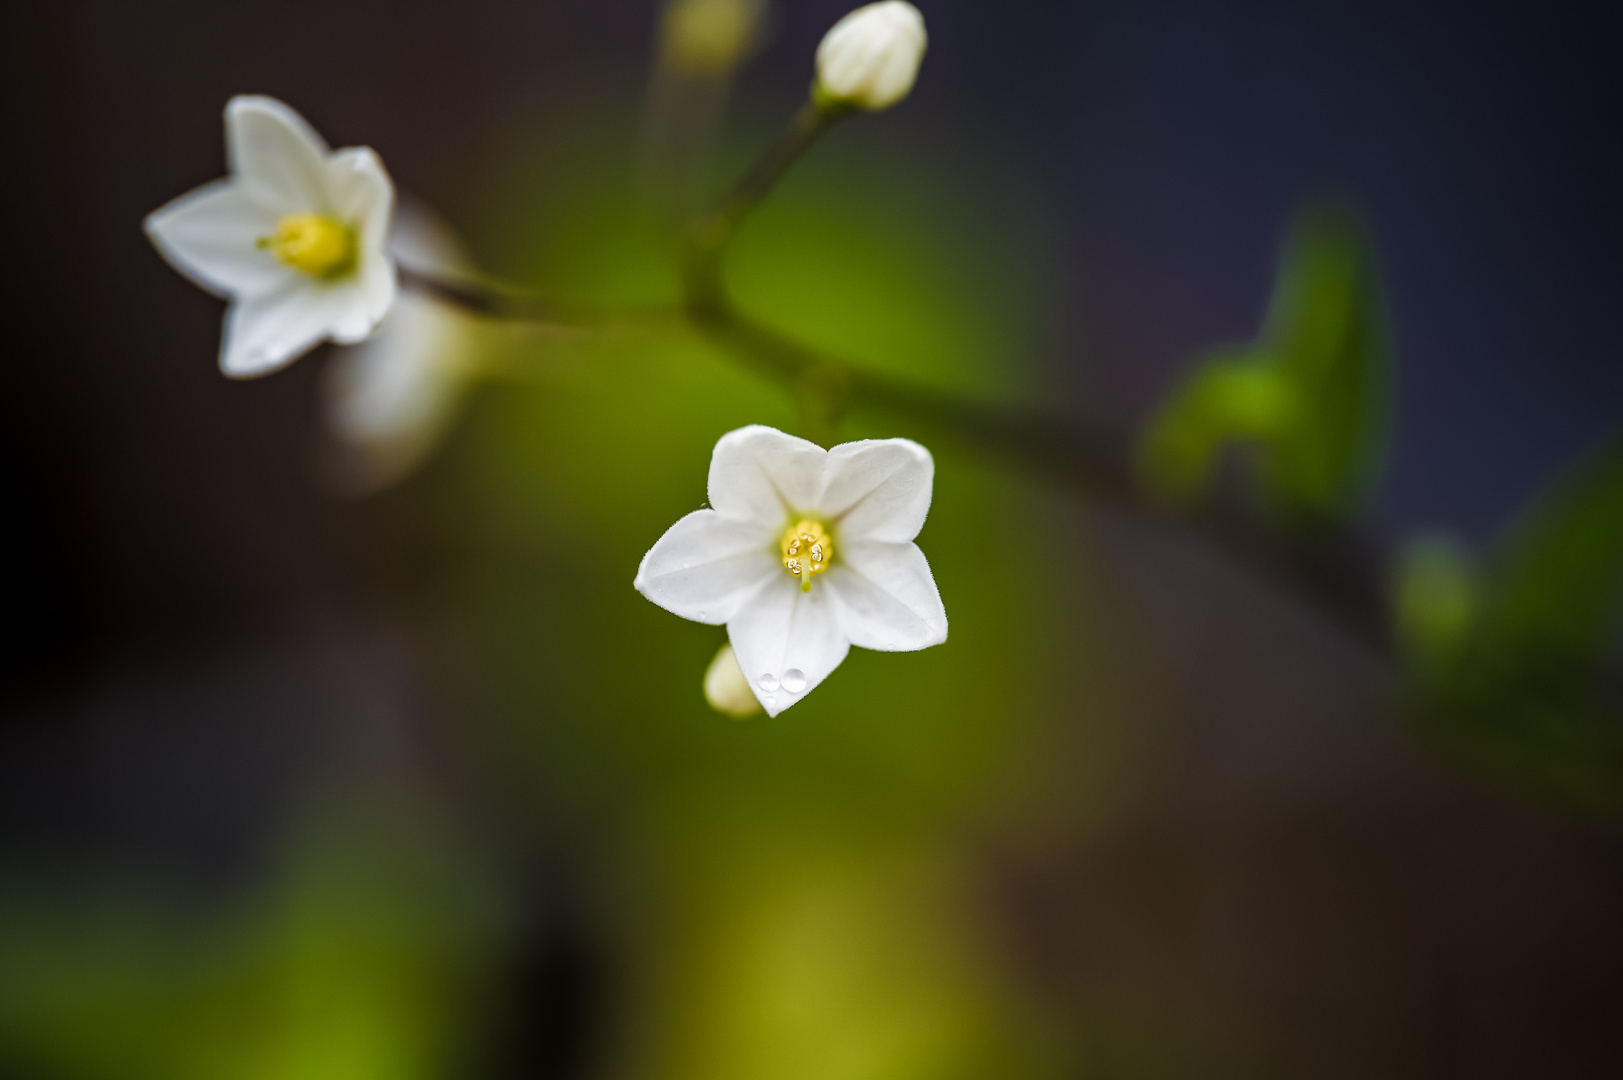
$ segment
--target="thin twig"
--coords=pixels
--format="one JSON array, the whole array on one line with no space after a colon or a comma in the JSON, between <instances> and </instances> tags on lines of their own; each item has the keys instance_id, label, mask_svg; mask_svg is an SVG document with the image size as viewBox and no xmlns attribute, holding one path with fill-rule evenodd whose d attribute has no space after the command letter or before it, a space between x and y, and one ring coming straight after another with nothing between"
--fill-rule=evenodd
<instances>
[{"instance_id":1,"label":"thin twig","mask_svg":"<svg viewBox=\"0 0 1623 1080\"><path fill-rule=\"evenodd\" d=\"M1285 540L1250 508L1222 499L1179 511L1153 499L1139 482L1129 449L1078 424L1035 409L997 406L915 383L874 374L780 334L729 307L708 305L696 324L711 339L766 376L801 394L834 400L826 409L836 417L856 404L875 407L1060 486L1091 503L1165 527L1193 533L1252 572L1294 589L1371 650L1384 655L1390 648L1382 553L1369 537L1333 522L1297 523Z\"/></svg>"},{"instance_id":2,"label":"thin twig","mask_svg":"<svg viewBox=\"0 0 1623 1080\"><path fill-rule=\"evenodd\" d=\"M604 334L655 331L683 331L692 328L686 313L677 307L616 308L611 310L566 303L531 289L470 275L449 275L399 263L396 268L397 278L402 288L423 294L471 315L559 331Z\"/></svg>"},{"instance_id":3,"label":"thin twig","mask_svg":"<svg viewBox=\"0 0 1623 1080\"><path fill-rule=\"evenodd\" d=\"M1220 501L1178 516L1148 495L1138 480L1130 451L1071 422L1034 410L998 407L916 384L872 374L762 325L738 310L726 288L721 269L726 249L742 224L792 166L843 113L827 111L812 100L767 155L692 228L684 257L685 302L694 326L742 360L796 392L805 416L821 436L850 405L861 403L885 409L1063 485L1088 500L1152 521L1190 528L1240 563L1296 587L1354 636L1384 655L1390 649L1382 560L1374 543L1336 522L1315 522L1309 539L1283 543L1244 508Z\"/></svg>"}]
</instances>

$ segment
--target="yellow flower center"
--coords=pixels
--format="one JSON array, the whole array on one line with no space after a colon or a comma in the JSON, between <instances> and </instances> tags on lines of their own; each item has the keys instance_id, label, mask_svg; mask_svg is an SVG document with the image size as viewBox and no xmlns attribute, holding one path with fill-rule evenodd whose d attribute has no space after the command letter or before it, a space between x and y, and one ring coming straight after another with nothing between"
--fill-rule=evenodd
<instances>
[{"instance_id":1,"label":"yellow flower center","mask_svg":"<svg viewBox=\"0 0 1623 1080\"><path fill-rule=\"evenodd\" d=\"M799 578L803 592L810 590L812 577L827 570L833 556L833 541L822 525L810 520L801 520L790 527L783 536L781 546L785 566L791 574Z\"/></svg>"},{"instance_id":2,"label":"yellow flower center","mask_svg":"<svg viewBox=\"0 0 1623 1080\"><path fill-rule=\"evenodd\" d=\"M354 231L336 220L322 215L306 213L284 215L278 222L272 235L260 238L258 247L269 250L282 262L312 276L331 279L345 275L355 267L357 248Z\"/></svg>"}]
</instances>

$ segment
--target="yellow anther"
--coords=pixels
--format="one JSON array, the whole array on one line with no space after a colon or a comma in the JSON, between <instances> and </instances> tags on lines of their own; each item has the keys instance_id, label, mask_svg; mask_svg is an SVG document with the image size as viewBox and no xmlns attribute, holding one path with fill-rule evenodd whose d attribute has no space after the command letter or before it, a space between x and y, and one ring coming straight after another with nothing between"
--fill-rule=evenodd
<instances>
[{"instance_id":1,"label":"yellow anther","mask_svg":"<svg viewBox=\"0 0 1623 1080\"><path fill-rule=\"evenodd\" d=\"M342 276L353 270L356 259L356 242L353 230L329 217L307 213L285 215L277 223L274 234L259 239L259 247L269 250L283 263L316 277L333 278Z\"/></svg>"},{"instance_id":2,"label":"yellow anther","mask_svg":"<svg viewBox=\"0 0 1623 1080\"><path fill-rule=\"evenodd\" d=\"M827 570L833 558L833 541L822 525L810 520L800 520L786 531L780 544L786 569L800 580L803 591L809 591L812 577Z\"/></svg>"}]
</instances>

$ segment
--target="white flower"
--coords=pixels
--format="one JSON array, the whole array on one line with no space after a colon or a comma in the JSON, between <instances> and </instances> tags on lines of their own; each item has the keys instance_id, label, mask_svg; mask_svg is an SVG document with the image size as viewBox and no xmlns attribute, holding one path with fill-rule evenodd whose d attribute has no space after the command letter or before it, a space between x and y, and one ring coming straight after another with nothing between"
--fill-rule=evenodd
<instances>
[{"instance_id":1,"label":"white flower","mask_svg":"<svg viewBox=\"0 0 1623 1080\"><path fill-rule=\"evenodd\" d=\"M824 37L817 52L818 92L826 99L872 111L887 109L907 97L913 86L928 43L924 20L917 8L903 0L886 0L856 9L845 16Z\"/></svg>"},{"instance_id":2,"label":"white flower","mask_svg":"<svg viewBox=\"0 0 1623 1080\"><path fill-rule=\"evenodd\" d=\"M466 389L478 377L493 328L430 296L404 290L374 336L355 346L338 350L324 373L323 385L328 425L341 440L360 451L360 474L352 477L363 490L375 490L399 479L426 458L453 417ZM423 205L402 200L387 247L400 266L452 280L474 274L474 264L454 231Z\"/></svg>"},{"instance_id":3,"label":"white flower","mask_svg":"<svg viewBox=\"0 0 1623 1080\"><path fill-rule=\"evenodd\" d=\"M946 641L948 621L927 561L913 541L925 521L931 499L934 463L925 448L905 439L853 442L828 450L768 427L751 426L724 435L713 452L708 485L711 509L698 510L677 522L644 557L634 584L647 598L679 616L708 624L726 624L739 665L768 714L775 716L797 702L840 664L852 645L883 651L913 651Z\"/></svg>"},{"instance_id":4,"label":"white flower","mask_svg":"<svg viewBox=\"0 0 1623 1080\"><path fill-rule=\"evenodd\" d=\"M707 702L717 711L738 719L745 719L760 711L761 707L739 665L731 644L724 644L707 669L703 681L703 689Z\"/></svg>"},{"instance_id":5,"label":"white flower","mask_svg":"<svg viewBox=\"0 0 1623 1080\"><path fill-rule=\"evenodd\" d=\"M225 116L230 176L185 195L148 216L145 224L148 235L170 264L205 289L230 298L220 356L222 371L233 377L254 377L279 369L325 339L354 344L371 334L394 302L396 287L393 264L386 251L394 188L378 157L367 147L331 151L302 118L287 106L269 97L239 96L229 101Z\"/></svg>"}]
</instances>

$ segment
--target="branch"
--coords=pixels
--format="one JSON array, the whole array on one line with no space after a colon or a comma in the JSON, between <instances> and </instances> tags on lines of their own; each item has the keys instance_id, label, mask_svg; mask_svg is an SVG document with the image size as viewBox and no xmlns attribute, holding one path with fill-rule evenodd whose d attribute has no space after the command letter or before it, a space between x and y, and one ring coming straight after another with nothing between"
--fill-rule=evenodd
<instances>
[{"instance_id":1,"label":"branch","mask_svg":"<svg viewBox=\"0 0 1623 1080\"><path fill-rule=\"evenodd\" d=\"M586 332L631 329L696 330L742 363L792 391L801 407L803 434L831 445L838 420L854 405L880 408L938 435L1057 484L1096 505L1169 528L1193 532L1232 561L1297 591L1356 639L1382 656L1390 652L1383 555L1369 538L1335 522L1317 522L1283 539L1252 510L1229 499L1177 514L1148 495L1138 480L1130 447L1066 419L1038 410L997 406L913 382L866 372L860 366L787 336L738 310L721 276L725 252L741 225L800 157L846 112L811 102L752 170L690 229L683 255L683 308L610 313L571 308L522 289L479 278L445 278L417 269L400 268L401 282L476 315Z\"/></svg>"},{"instance_id":2,"label":"branch","mask_svg":"<svg viewBox=\"0 0 1623 1080\"><path fill-rule=\"evenodd\" d=\"M1191 529L1233 560L1296 589L1354 637L1382 655L1390 652L1383 556L1370 539L1334 522L1315 522L1292 542L1284 542L1257 521L1257 515L1228 501L1176 516L1148 496L1138 481L1130 448L1070 421L1036 410L999 407L906 381L875 375L784 335L739 311L726 288L721 269L727 247L745 220L811 145L847 112L822 106L813 98L767 155L691 229L684 255L685 305L693 326L745 363L796 392L808 436L831 444L835 421L851 406L859 403L881 408L1063 486L1091 502L1167 526Z\"/></svg>"}]
</instances>

